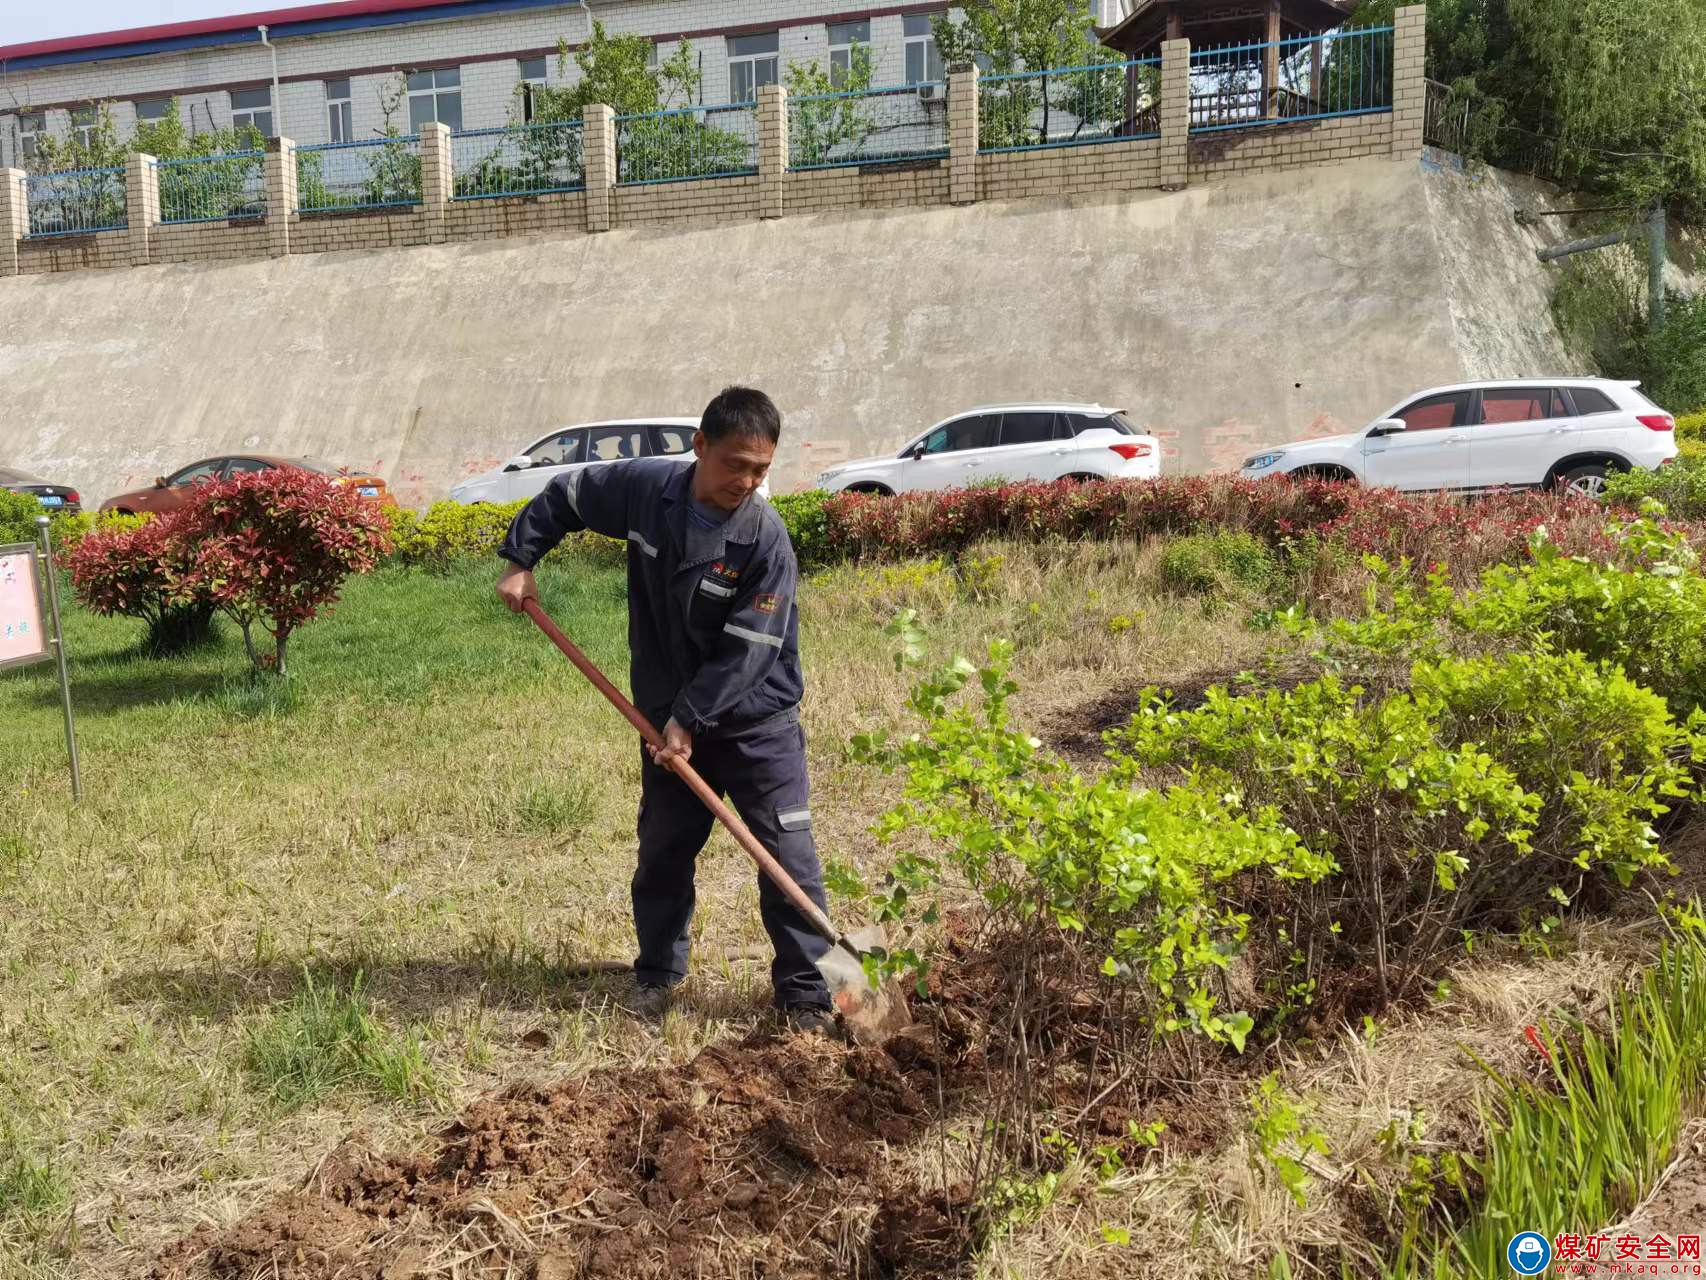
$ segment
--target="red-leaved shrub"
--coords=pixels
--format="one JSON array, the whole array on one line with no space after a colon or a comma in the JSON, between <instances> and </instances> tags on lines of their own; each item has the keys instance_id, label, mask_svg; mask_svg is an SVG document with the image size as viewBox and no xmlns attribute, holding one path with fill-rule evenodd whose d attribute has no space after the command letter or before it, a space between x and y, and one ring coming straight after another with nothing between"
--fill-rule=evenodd
<instances>
[{"instance_id":1,"label":"red-leaved shrub","mask_svg":"<svg viewBox=\"0 0 1706 1280\"><path fill-rule=\"evenodd\" d=\"M838 493L824 503L830 559L888 559L919 555L952 554L983 538L1032 541L1134 538L1219 531L1246 531L1274 546L1311 536L1355 554L1377 553L1391 560L1407 557L1418 566L1445 565L1458 573L1524 557L1533 530L1545 524L1553 541L1572 554L1598 547L1603 539L1603 511L1595 504L1575 497L1528 492L1487 494L1468 501L1448 494L1408 494L1312 479L1251 481L1222 475L1092 483L1028 483L893 496Z\"/></svg>"},{"instance_id":2,"label":"red-leaved shrub","mask_svg":"<svg viewBox=\"0 0 1706 1280\"><path fill-rule=\"evenodd\" d=\"M382 510L333 478L304 471L276 469L243 474L197 487L187 507L133 529L97 529L84 538L71 559L73 583L81 600L95 612L145 618L154 630L172 610L222 611L240 626L254 666L284 674L290 634L332 606L347 575L371 569L390 548L389 522ZM257 622L274 640L270 653L257 650L253 630Z\"/></svg>"},{"instance_id":3,"label":"red-leaved shrub","mask_svg":"<svg viewBox=\"0 0 1706 1280\"><path fill-rule=\"evenodd\" d=\"M97 615L134 617L148 624L143 649L158 656L186 650L207 637L214 607L185 585L182 546L172 537L170 519L127 517L123 522L90 531L76 542L67 561L74 589L81 601Z\"/></svg>"}]
</instances>

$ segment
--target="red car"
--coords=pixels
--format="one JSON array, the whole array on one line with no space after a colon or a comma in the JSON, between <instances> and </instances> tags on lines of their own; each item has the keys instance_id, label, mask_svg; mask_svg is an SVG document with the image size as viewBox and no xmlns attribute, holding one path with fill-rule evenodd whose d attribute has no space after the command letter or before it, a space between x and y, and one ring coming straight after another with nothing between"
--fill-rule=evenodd
<instances>
[{"instance_id":1,"label":"red car","mask_svg":"<svg viewBox=\"0 0 1706 1280\"><path fill-rule=\"evenodd\" d=\"M194 486L226 478L236 474L280 468L307 471L334 477L341 483L355 485L361 495L389 506L397 505L383 479L373 475L353 474L315 459L253 454L216 457L192 464L169 476L158 478L153 486L116 495L100 505L99 511L126 514L161 514L177 510L186 505Z\"/></svg>"}]
</instances>

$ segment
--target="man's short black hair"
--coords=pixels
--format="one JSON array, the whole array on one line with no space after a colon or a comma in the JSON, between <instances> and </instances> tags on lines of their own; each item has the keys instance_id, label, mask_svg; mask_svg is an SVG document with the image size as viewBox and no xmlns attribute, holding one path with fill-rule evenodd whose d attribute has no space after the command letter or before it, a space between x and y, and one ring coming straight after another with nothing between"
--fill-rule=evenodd
<instances>
[{"instance_id":1,"label":"man's short black hair","mask_svg":"<svg viewBox=\"0 0 1706 1280\"><path fill-rule=\"evenodd\" d=\"M781 430L781 415L773 402L763 391L743 386L726 387L707 407L702 417L700 428L708 442L713 443L727 436L736 434L767 439L773 444L778 443Z\"/></svg>"}]
</instances>

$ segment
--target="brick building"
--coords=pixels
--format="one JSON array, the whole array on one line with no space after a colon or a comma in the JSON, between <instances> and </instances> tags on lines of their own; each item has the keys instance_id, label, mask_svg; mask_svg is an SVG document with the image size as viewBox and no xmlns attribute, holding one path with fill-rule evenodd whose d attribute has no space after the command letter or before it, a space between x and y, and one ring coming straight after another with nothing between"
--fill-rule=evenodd
<instances>
[{"instance_id":1,"label":"brick building","mask_svg":"<svg viewBox=\"0 0 1706 1280\"><path fill-rule=\"evenodd\" d=\"M779 80L791 61L838 61L854 41L871 46L877 85L941 80L943 71L930 34L930 18L945 8L940 2L874 4L871 0L497 0L348 0L325 4L0 47L0 166L27 167L38 133L63 136L94 121L98 104L107 103L122 134L175 106L192 132L247 122L306 144L369 139L382 131L381 92L407 74L410 92L393 120L401 130L434 118L455 130L502 126L526 108L517 87L530 80L572 84L579 74L572 61L560 72L556 56L559 40L573 47L585 40L595 17L613 34L644 34L667 53L687 39L702 72L701 102L748 101L761 85ZM1097 20L1111 24L1126 15L1128 0L1097 0Z\"/></svg>"}]
</instances>

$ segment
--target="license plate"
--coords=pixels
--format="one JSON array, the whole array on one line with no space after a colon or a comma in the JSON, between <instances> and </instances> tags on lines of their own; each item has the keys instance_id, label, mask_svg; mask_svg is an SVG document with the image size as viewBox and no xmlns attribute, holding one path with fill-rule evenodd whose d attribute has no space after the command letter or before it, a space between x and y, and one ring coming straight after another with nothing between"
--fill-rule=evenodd
<instances>
[{"instance_id":1,"label":"license plate","mask_svg":"<svg viewBox=\"0 0 1706 1280\"><path fill-rule=\"evenodd\" d=\"M38 495L41 506L56 507L64 506L64 498L58 495Z\"/></svg>"},{"instance_id":2,"label":"license plate","mask_svg":"<svg viewBox=\"0 0 1706 1280\"><path fill-rule=\"evenodd\" d=\"M379 493L377 486L358 486L358 492L360 496L371 497L377 497Z\"/></svg>"}]
</instances>

